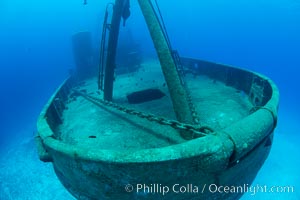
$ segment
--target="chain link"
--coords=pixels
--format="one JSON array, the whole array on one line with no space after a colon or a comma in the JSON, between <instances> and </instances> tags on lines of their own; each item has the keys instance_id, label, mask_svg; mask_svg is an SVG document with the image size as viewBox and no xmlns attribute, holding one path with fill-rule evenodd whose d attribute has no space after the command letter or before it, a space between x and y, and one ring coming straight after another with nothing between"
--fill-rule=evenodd
<instances>
[{"instance_id":1,"label":"chain link","mask_svg":"<svg viewBox=\"0 0 300 200\"><path fill-rule=\"evenodd\" d=\"M74 89L73 88L73 92L79 95L97 105L98 105L99 102L101 105L105 105L111 107L120 111L128 114L137 116L140 118L147 119L147 120L152 122L156 122L162 125L166 125L170 126L175 129L179 130L190 131L193 136L193 138L202 137L213 131L208 127L201 127L194 125L178 122L180 121L174 120L170 120L163 117L156 116L152 114L146 113L122 106L113 102L97 98L87 94Z\"/></svg>"},{"instance_id":2,"label":"chain link","mask_svg":"<svg viewBox=\"0 0 300 200\"><path fill-rule=\"evenodd\" d=\"M183 66L181 62L180 57L177 51L173 51L172 53L173 57L176 67L176 69L180 79L180 81L185 91L187 100L188 102L189 109L191 113L193 121L195 124L199 124L200 121L198 117L198 113L197 113L193 102L192 99L190 91L186 82L185 76L185 72Z\"/></svg>"}]
</instances>

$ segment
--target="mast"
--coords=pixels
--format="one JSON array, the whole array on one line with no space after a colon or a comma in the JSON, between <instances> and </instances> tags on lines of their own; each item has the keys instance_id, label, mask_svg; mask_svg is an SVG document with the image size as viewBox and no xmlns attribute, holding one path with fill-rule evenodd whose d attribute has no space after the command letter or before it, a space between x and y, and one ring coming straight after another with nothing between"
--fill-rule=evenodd
<instances>
[{"instance_id":1,"label":"mast","mask_svg":"<svg viewBox=\"0 0 300 200\"><path fill-rule=\"evenodd\" d=\"M148 0L138 0L140 6L146 22L158 56L162 69L170 94L174 111L176 116L177 120L183 123L193 124L193 120L192 113L189 107L187 96L186 92L182 84L174 61L172 55L167 39L164 34L162 28L150 1ZM123 14L125 6L128 6L129 0L115 0L115 4L113 10L113 14L110 28L108 44L106 66L105 70L104 83L104 99L112 102L113 91L113 87L114 75L116 52L118 41L119 31L121 18ZM191 135L185 131L181 131L182 138L190 139Z\"/></svg>"},{"instance_id":2,"label":"mast","mask_svg":"<svg viewBox=\"0 0 300 200\"><path fill-rule=\"evenodd\" d=\"M118 41L120 23L123 11L125 4L128 0L115 0L115 4L113 8L113 14L110 29L108 43L107 56L105 72L104 81L104 99L112 102L113 90L114 73L115 65L116 52Z\"/></svg>"},{"instance_id":3,"label":"mast","mask_svg":"<svg viewBox=\"0 0 300 200\"><path fill-rule=\"evenodd\" d=\"M193 120L191 111L190 111L187 99L187 95L185 90L181 83L179 75L177 71L176 66L163 31L160 25L160 23L157 17L150 1L148 0L138 0L140 6L148 27L151 36L158 55L164 76L170 93L174 111L176 115L177 120L181 122L186 123L193 124ZM190 139L191 135L184 131L180 131L183 138Z\"/></svg>"}]
</instances>

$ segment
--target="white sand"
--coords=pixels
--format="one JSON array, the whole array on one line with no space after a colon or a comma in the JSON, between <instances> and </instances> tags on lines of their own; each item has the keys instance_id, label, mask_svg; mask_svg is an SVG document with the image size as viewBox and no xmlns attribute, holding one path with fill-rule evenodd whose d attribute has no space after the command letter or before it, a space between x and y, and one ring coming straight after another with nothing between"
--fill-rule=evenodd
<instances>
[{"instance_id":1,"label":"white sand","mask_svg":"<svg viewBox=\"0 0 300 200\"><path fill-rule=\"evenodd\" d=\"M38 157L32 133L22 133L19 134L26 137L19 141L11 141L10 150L5 152L5 154L0 156L0 199L3 200L64 200L74 199L64 188L58 180L50 163L44 163L39 160Z\"/></svg>"}]
</instances>

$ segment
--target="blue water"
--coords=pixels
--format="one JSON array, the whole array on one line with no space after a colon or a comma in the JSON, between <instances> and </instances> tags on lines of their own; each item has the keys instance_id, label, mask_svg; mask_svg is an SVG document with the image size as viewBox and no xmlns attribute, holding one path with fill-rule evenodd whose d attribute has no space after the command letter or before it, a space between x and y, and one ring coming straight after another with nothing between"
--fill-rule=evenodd
<instances>
[{"instance_id":1,"label":"blue water","mask_svg":"<svg viewBox=\"0 0 300 200\"><path fill-rule=\"evenodd\" d=\"M177 49L182 56L191 57L237 66L262 73L273 79L279 88L281 96L278 127L275 132L274 144L270 155L255 181L261 184L274 185L294 185L294 193L284 194L261 194L243 197L247 199L251 197L258 199L300 199L300 180L299 161L300 145L299 126L300 96L299 92L300 54L300 0L242 0L238 1L228 0L208 0L162 1L158 0L173 47ZM108 1L98 0L88 0L88 4L84 6L82 1L67 0L63 1L43 0L0 0L0 103L0 164L1 170L13 169L17 165L32 163L31 167L38 165L39 161L23 159L20 164L20 159L8 157L12 160L1 159L13 151L23 138L31 138L36 130L35 125L38 114L47 100L55 89L68 76L68 69L75 67L71 45L71 35L79 31L86 30L91 31L95 48L99 48L99 42L105 6ZM21 171L10 171L0 174L0 187L13 178L18 180L18 184L7 184L0 189L0 199L52 199L53 195L42 194L33 192L23 191L22 180L27 185ZM125 29L130 29L136 41L140 44L145 57L154 55L154 50L144 21L136 1L132 0L131 10L132 14L128 21ZM56 199L71 199L63 193L57 193ZM41 183L35 184L34 180L39 180L30 176L25 180L32 179L32 186L42 187ZM34 149L34 144L30 142L27 147ZM10 197L2 191L11 192ZM11 154L15 156L22 156L19 154Z\"/></svg>"}]
</instances>

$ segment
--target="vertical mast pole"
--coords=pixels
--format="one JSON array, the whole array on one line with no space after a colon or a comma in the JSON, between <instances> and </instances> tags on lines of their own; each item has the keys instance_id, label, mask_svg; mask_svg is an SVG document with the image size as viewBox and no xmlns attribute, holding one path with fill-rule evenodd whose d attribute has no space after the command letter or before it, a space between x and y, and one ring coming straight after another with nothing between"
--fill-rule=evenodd
<instances>
[{"instance_id":1,"label":"vertical mast pole","mask_svg":"<svg viewBox=\"0 0 300 200\"><path fill-rule=\"evenodd\" d=\"M124 6L126 0L116 0L115 3L113 10L113 14L111 24L109 35L106 65L105 71L104 88L104 99L110 101L112 101L113 91L114 73L115 65L116 52L118 41L119 32L120 24L121 19Z\"/></svg>"}]
</instances>

